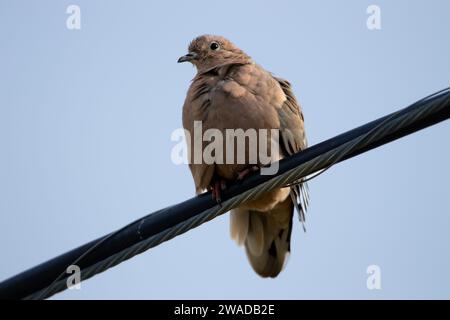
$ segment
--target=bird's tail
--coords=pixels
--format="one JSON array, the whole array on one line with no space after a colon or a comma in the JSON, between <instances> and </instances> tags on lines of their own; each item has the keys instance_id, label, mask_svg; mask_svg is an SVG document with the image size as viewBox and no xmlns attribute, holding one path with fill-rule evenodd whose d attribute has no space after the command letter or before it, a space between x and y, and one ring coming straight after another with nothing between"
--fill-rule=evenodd
<instances>
[{"instance_id":1,"label":"bird's tail","mask_svg":"<svg viewBox=\"0 0 450 320\"><path fill-rule=\"evenodd\" d=\"M276 277L284 267L290 252L290 241L292 229L293 204L289 196L286 200L275 206L272 210L265 212L261 212L247 209L237 208L231 211L231 218L230 225L231 237L240 245L244 244L249 261L256 273L263 277Z\"/></svg>"}]
</instances>

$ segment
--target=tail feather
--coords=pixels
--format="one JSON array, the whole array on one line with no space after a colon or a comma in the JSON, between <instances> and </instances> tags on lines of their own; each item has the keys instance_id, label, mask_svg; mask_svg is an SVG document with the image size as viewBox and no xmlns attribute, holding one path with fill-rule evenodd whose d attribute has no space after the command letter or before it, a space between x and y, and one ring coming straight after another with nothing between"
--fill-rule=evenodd
<instances>
[{"instance_id":1,"label":"tail feather","mask_svg":"<svg viewBox=\"0 0 450 320\"><path fill-rule=\"evenodd\" d=\"M306 212L308 208L309 204L309 195L308 186L306 182L301 182L291 186L290 195L295 207L299 217L299 221L301 222L303 230L306 232L305 222L306 220Z\"/></svg>"},{"instance_id":2,"label":"tail feather","mask_svg":"<svg viewBox=\"0 0 450 320\"><path fill-rule=\"evenodd\" d=\"M239 208L235 208L237 209L232 210L230 216L230 227L231 225L230 232L231 238L240 246L244 244L247 237L248 232L249 218L250 213L248 210L244 210Z\"/></svg>"},{"instance_id":3,"label":"tail feather","mask_svg":"<svg viewBox=\"0 0 450 320\"><path fill-rule=\"evenodd\" d=\"M231 236L239 245L244 244L247 256L254 270L262 277L276 277L282 270L286 262L290 252L290 241L292 229L293 204L291 198L287 196L286 200L280 203L271 210L267 212L262 212L238 208L231 211Z\"/></svg>"}]
</instances>

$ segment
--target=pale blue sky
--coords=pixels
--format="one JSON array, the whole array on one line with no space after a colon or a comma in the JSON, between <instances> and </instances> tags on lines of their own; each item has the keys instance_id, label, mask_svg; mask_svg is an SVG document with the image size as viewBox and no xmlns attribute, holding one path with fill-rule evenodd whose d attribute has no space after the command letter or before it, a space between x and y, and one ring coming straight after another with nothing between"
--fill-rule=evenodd
<instances>
[{"instance_id":1,"label":"pale blue sky","mask_svg":"<svg viewBox=\"0 0 450 320\"><path fill-rule=\"evenodd\" d=\"M449 1L243 1L14 1L0 0L0 227L0 279L6 278L126 224L157 209L185 200L195 193L188 167L173 165L170 159L171 132L181 126L181 108L189 82L195 70L187 64L177 65L176 58L185 53L190 40L199 34L210 33L228 37L267 69L291 82L304 110L309 141L313 144L408 105L416 100L450 85ZM285 271L276 279L261 279L251 269L242 250L229 239L227 214L81 284L83 289L55 295L57 299L113 298L138 299L173 298L197 299L230 298L262 299L337 298L450 298L450 204L448 200L450 175L449 122L441 124L340 164L310 183L312 203L308 218L308 232L304 234L296 220L292 241L292 255ZM372 264L380 265L382 275L382 291L369 291L366 287L366 267ZM382 28L379 32L366 29L366 9L371 3L381 6ZM71 31L66 28L66 6L76 4L81 7L82 30Z\"/></svg>"}]
</instances>

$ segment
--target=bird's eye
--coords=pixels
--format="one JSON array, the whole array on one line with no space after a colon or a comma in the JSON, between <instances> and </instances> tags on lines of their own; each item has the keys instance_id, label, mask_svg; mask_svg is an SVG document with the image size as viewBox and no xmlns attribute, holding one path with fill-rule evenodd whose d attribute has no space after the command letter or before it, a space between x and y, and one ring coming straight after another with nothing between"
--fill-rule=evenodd
<instances>
[{"instance_id":1,"label":"bird's eye","mask_svg":"<svg viewBox=\"0 0 450 320\"><path fill-rule=\"evenodd\" d=\"M210 49L214 51L216 51L220 49L220 47L219 43L215 42L212 42L210 45Z\"/></svg>"}]
</instances>

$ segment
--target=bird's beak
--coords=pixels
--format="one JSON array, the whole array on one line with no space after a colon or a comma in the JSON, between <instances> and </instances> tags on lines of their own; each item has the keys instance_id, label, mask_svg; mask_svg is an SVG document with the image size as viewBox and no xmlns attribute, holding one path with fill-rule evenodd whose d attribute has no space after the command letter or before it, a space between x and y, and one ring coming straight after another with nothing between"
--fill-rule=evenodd
<instances>
[{"instance_id":1,"label":"bird's beak","mask_svg":"<svg viewBox=\"0 0 450 320\"><path fill-rule=\"evenodd\" d=\"M177 62L179 63L186 62L190 62L195 59L196 59L197 55L195 52L189 52L189 53L185 55L180 57Z\"/></svg>"}]
</instances>

